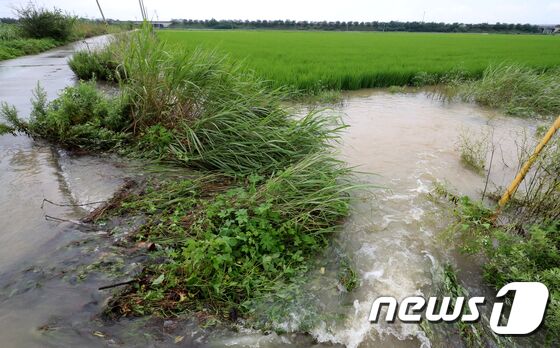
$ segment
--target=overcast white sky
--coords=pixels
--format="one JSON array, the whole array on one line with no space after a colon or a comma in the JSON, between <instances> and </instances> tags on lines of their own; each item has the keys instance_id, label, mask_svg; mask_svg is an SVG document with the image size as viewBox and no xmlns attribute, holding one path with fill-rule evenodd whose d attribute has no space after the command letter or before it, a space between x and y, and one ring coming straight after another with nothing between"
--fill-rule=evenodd
<instances>
[{"instance_id":1,"label":"overcast white sky","mask_svg":"<svg viewBox=\"0 0 560 348\"><path fill-rule=\"evenodd\" d=\"M199 0L195 1L183 0L145 0L145 4L152 19L167 20L174 18L205 19L276 19L344 21L387 21L391 20L412 21L421 21L425 14L425 21L477 23L484 22L492 23L499 22L545 24L560 24L560 0L473 0L469 1L433 0L278 0L271 1L261 0ZM100 17L95 0L34 0L35 3L49 7L55 6L81 16L93 18ZM107 18L117 19L140 19L138 0L99 0ZM27 3L27 1L15 0L0 0L0 17L13 16L12 7Z\"/></svg>"}]
</instances>

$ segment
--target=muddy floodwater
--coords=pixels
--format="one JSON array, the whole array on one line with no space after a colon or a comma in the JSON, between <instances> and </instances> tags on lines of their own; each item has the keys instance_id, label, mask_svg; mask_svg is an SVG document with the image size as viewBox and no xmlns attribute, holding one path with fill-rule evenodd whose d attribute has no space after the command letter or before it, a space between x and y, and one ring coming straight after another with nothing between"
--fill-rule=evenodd
<instances>
[{"instance_id":1,"label":"muddy floodwater","mask_svg":"<svg viewBox=\"0 0 560 348\"><path fill-rule=\"evenodd\" d=\"M459 270L459 278L471 296L486 296L490 302L495 293L484 285L480 276L480 264L477 258L462 256L443 238L452 220L448 202L434 198L434 184L438 182L455 194L480 199L486 183L486 173L480 174L468 168L460 161L459 138L485 139L495 147L487 190L493 192L509 183L518 170L518 144L522 138L532 138L536 128L536 121L508 117L496 111L465 103L447 103L426 92L392 94L379 90L364 90L346 94L344 103L332 111L340 113L348 127L342 136L339 157L357 169L356 182L363 184L373 184L379 188L356 190L351 214L335 244L351 257L360 278L360 286L350 294L341 293L335 268L329 271L329 256L325 257L326 273L319 268L310 277L309 291L312 295L314 308L321 308L321 314L341 314L344 319L319 319L310 331L317 347L341 346L352 347L439 347L462 346L461 339L450 326L442 325L442 331L430 340L417 324L390 323L369 324L368 319L373 300L380 296L393 296L399 300L412 295L434 296L440 284L443 264L450 264ZM253 336L251 340L244 334L236 338L229 337L217 342L233 346L279 346L283 344L302 346L308 343L299 336ZM307 311L296 307L292 314L280 328L298 327ZM518 346L532 345L528 342L517 341ZM487 161L492 157L489 151Z\"/></svg>"},{"instance_id":2,"label":"muddy floodwater","mask_svg":"<svg viewBox=\"0 0 560 348\"><path fill-rule=\"evenodd\" d=\"M309 284L304 290L321 313L307 329L311 334L262 334L244 329L215 331L198 328L186 321L141 319L107 323L98 317L112 291L98 291L99 286L113 283L137 271L140 260L128 260L118 255L104 230L90 231L74 223L95 206L83 204L107 199L122 184L125 177L139 175L136 169L108 157L76 156L23 136L0 136L0 335L2 347L192 346L271 347L291 346L406 347L449 346L449 341L428 338L416 324L369 324L368 318L373 300L379 296L429 295L437 285L439 272L443 264L450 263L460 270L460 276L473 297L493 293L481 283L477 260L459 255L441 237L451 221L447 207L430 196L436 182L442 183L454 193L479 198L487 179L462 165L456 145L460 136L490 136L496 145L488 192L507 184L517 169L516 139L523 133L534 134L536 122L511 117L467 103L444 103L424 92L391 94L377 89L347 93L343 104L334 108L348 126L339 145L340 158L357 168L356 183L377 185L356 191L351 214L334 244L348 255L358 274L360 286L350 294L341 292L328 250L309 277ZM39 80L51 99L62 87L75 83L75 77L65 63L72 52L87 45L77 44L38 55L0 62L0 100L15 105L22 116L29 114L31 91ZM285 320L275 324L287 331L298 329L306 313L306 305L299 303ZM450 332L446 339L459 344L458 336ZM102 43L104 39L94 39L88 45Z\"/></svg>"}]
</instances>

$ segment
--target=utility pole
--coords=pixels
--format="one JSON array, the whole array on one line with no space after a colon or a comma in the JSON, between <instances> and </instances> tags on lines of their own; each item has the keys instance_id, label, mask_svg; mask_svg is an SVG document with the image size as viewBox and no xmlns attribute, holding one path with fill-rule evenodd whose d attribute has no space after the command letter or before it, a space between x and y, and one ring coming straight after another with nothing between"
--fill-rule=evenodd
<instances>
[{"instance_id":1,"label":"utility pole","mask_svg":"<svg viewBox=\"0 0 560 348\"><path fill-rule=\"evenodd\" d=\"M103 11L99 2L99 0L96 0L97 5L101 14L102 18L106 25L107 25L107 22L105 17Z\"/></svg>"},{"instance_id":2,"label":"utility pole","mask_svg":"<svg viewBox=\"0 0 560 348\"><path fill-rule=\"evenodd\" d=\"M559 128L560 130L560 115L558 117L540 142L537 146L533 153L526 162L521 169L503 195L499 201L498 205L498 209L495 215L496 216L500 211L508 202L515 193L521 183L543 149L554 135Z\"/></svg>"}]
</instances>

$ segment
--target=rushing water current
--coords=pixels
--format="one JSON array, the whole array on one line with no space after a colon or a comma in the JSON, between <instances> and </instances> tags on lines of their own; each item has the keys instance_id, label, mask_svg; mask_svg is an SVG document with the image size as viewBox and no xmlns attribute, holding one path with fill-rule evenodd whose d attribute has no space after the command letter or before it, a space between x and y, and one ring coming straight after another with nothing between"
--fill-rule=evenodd
<instances>
[{"instance_id":1,"label":"rushing water current","mask_svg":"<svg viewBox=\"0 0 560 348\"><path fill-rule=\"evenodd\" d=\"M391 94L384 91L365 90L347 94L343 104L335 108L348 126L339 145L340 157L358 170L356 181L377 186L356 191L351 214L336 242L355 266L360 282L356 290L348 294L341 291L326 255L324 265L310 274L308 291L325 316L318 318L308 330L311 334L264 335L247 330L212 332L187 323L146 319L106 323L98 316L111 292L98 291L98 286L116 281L102 271L118 268L119 273L134 272L138 265L114 254L102 231L86 231L73 223L92 208L80 204L107 199L132 172L109 158L74 156L23 136L0 136L0 338L2 347L119 346L229 346L238 347L325 346L372 347L393 346L410 347L449 346L447 342L430 340L416 324L371 324L367 321L372 301L379 296L403 297L418 294L428 295L437 284L438 271L444 263L450 263L460 270L460 276L473 297L489 293L480 280L477 262L458 254L439 237L451 222L446 207L430 198L436 182L444 183L452 192L479 198L487 179L462 165L456 144L460 137L490 137L496 146L488 191L504 185L512 178L517 167L516 139L524 132L534 134L535 122L504 116L496 112L465 103L444 103L424 92ZM31 93L38 80L52 99L61 88L76 81L65 61L77 46L73 45L35 56L0 62L0 100L15 105L23 116L29 114ZM297 328L305 309L305 305L296 308L285 322L278 324L285 329ZM342 314L342 319L327 319L329 314ZM446 339L460 341L451 334ZM53 205L43 199L66 205ZM91 44L104 41L96 38Z\"/></svg>"}]
</instances>

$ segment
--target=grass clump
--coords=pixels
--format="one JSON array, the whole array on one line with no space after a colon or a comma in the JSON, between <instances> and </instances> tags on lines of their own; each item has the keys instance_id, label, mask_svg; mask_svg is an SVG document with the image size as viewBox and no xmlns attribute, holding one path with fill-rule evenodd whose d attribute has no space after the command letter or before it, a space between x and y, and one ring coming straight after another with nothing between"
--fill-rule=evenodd
<instances>
[{"instance_id":1,"label":"grass clump","mask_svg":"<svg viewBox=\"0 0 560 348\"><path fill-rule=\"evenodd\" d=\"M408 92L406 86L390 86L387 90L389 93L394 94L400 94Z\"/></svg>"},{"instance_id":2,"label":"grass clump","mask_svg":"<svg viewBox=\"0 0 560 348\"><path fill-rule=\"evenodd\" d=\"M544 326L547 339L552 342L556 342L560 339L559 335L560 331L560 219L547 220L537 223L520 226L514 222L510 224L497 226L493 224L493 212L480 204L467 198L462 198L457 209L459 221L455 228L461 237L461 247L463 251L472 254L482 253L487 259L483 267L483 276L487 283L498 289L510 282L542 282L548 287L550 294L550 301L544 322Z\"/></svg>"},{"instance_id":3,"label":"grass clump","mask_svg":"<svg viewBox=\"0 0 560 348\"><path fill-rule=\"evenodd\" d=\"M102 50L100 51L83 51L77 52L69 59L68 63L73 72L74 72L80 80L90 80L117 81L117 75L118 63L114 58L110 50Z\"/></svg>"},{"instance_id":4,"label":"grass clump","mask_svg":"<svg viewBox=\"0 0 560 348\"><path fill-rule=\"evenodd\" d=\"M59 45L56 41L52 39L47 38L45 39L26 39L4 40L0 40L0 60L12 59L23 55L36 54L56 47Z\"/></svg>"},{"instance_id":5,"label":"grass clump","mask_svg":"<svg viewBox=\"0 0 560 348\"><path fill-rule=\"evenodd\" d=\"M348 199L345 191L347 187L336 181L348 170L324 154L318 154L293 165L276 174L265 176L252 175L240 182L233 182L210 199L203 199L204 186L189 185L190 194L180 189L180 195L174 197L182 204L162 207L157 203L169 201L153 200L156 190L144 197L131 197L130 204L140 204L152 210L150 222L144 227L142 238L161 246L161 253L168 261L164 263L150 265L145 271L139 283L110 306L112 314L125 315L155 312L166 314L209 308L220 313L224 308L226 313L233 308L241 314L251 309L251 301L273 291L279 284L288 283L306 272L310 259L326 246L335 226L348 213ZM172 214L166 213L166 209L173 209Z\"/></svg>"},{"instance_id":6,"label":"grass clump","mask_svg":"<svg viewBox=\"0 0 560 348\"><path fill-rule=\"evenodd\" d=\"M6 24L0 23L0 42L5 41L11 40L15 40L21 37L20 33L18 30L17 26L13 24Z\"/></svg>"},{"instance_id":7,"label":"grass clump","mask_svg":"<svg viewBox=\"0 0 560 348\"><path fill-rule=\"evenodd\" d=\"M5 103L1 107L0 114L10 125L4 125L4 132L22 132L36 138L41 138L73 149L110 150L128 138L126 131L126 120L123 115L124 111L119 99L106 97L97 90L94 82L87 83L81 83L74 87L67 87L58 98L49 103L43 90L38 86L35 92L35 99L29 121L25 121L18 119L16 111Z\"/></svg>"},{"instance_id":8,"label":"grass clump","mask_svg":"<svg viewBox=\"0 0 560 348\"><path fill-rule=\"evenodd\" d=\"M465 99L472 100L482 105L501 109L510 115L529 116L539 115L546 116L552 116L560 113L560 74L558 69L545 70L532 68L517 64L502 64L487 68L484 72L481 79L464 84L459 92Z\"/></svg>"},{"instance_id":9,"label":"grass clump","mask_svg":"<svg viewBox=\"0 0 560 348\"><path fill-rule=\"evenodd\" d=\"M121 91L116 98L105 97L95 90L93 82L84 82L66 89L54 102L46 103L44 95L38 91L31 119L26 122L20 120L14 109L4 105L7 132L23 132L67 147L88 150L118 150L132 155L182 166L193 178L182 177L150 185L107 212L106 218L143 216L147 220L139 229L136 239L153 243L152 257L135 282L112 301L106 312L116 316L149 314L173 315L189 310L198 311L211 309L222 317L233 311L244 315L257 298L294 281L307 271L310 261L329 241L349 209L348 182L349 169L334 158L331 148L343 126L335 118L313 113L296 119L283 107L284 91L270 89L267 84L239 65L213 51L181 51L170 48L156 37L148 25L143 29L111 44L111 58L118 63L119 70L114 72Z\"/></svg>"},{"instance_id":10,"label":"grass clump","mask_svg":"<svg viewBox=\"0 0 560 348\"><path fill-rule=\"evenodd\" d=\"M18 20L18 25L24 37L39 39L50 38L62 42L69 40L73 32L73 27L75 23L76 19L66 14L60 9L55 8L51 10L39 7L30 2L26 6L16 9Z\"/></svg>"},{"instance_id":11,"label":"grass clump","mask_svg":"<svg viewBox=\"0 0 560 348\"><path fill-rule=\"evenodd\" d=\"M456 334L460 336L462 342L462 346L470 348L485 347L506 347L513 346L513 342L510 337L497 335L490 329L489 318L485 312L481 311L481 317L479 321L466 323L460 320L444 324L424 321L420 325L431 341L456 342ZM453 311L456 304L457 298L461 297L468 300L472 295L468 289L464 286L458 276L458 271L450 264L444 264L443 267L437 269L434 275L437 279L436 286L433 290L434 294L432 296L442 297L447 296L451 297L449 313ZM466 315L469 311L465 303L462 310L461 315Z\"/></svg>"},{"instance_id":12,"label":"grass clump","mask_svg":"<svg viewBox=\"0 0 560 348\"><path fill-rule=\"evenodd\" d=\"M187 166L205 170L218 170L230 173L270 172L301 160L306 155L327 147L341 127L336 119L312 113L300 119L292 119L280 103L287 97L282 90L270 90L265 82L255 77L241 66L212 51L197 50L190 52L172 50L170 55L164 43L146 29L140 33L129 35L125 40L117 40L106 49L98 52L84 52L75 57L70 63L75 72L88 77L94 75L96 71L109 71L112 76L117 76L122 92L122 98L131 110L128 121L132 135L136 137L144 155L177 162ZM80 62L92 61L82 71ZM119 71L111 69L117 64Z\"/></svg>"},{"instance_id":13,"label":"grass clump","mask_svg":"<svg viewBox=\"0 0 560 348\"><path fill-rule=\"evenodd\" d=\"M460 155L461 162L467 167L478 173L482 173L485 169L487 156L489 149L488 143L489 141L489 137L486 133L480 137L467 130L463 130L460 134L456 145Z\"/></svg>"},{"instance_id":14,"label":"grass clump","mask_svg":"<svg viewBox=\"0 0 560 348\"><path fill-rule=\"evenodd\" d=\"M338 275L338 279L340 283L346 291L350 292L357 288L360 284L360 280L358 275L355 269L351 265L349 260L343 259Z\"/></svg>"}]
</instances>

